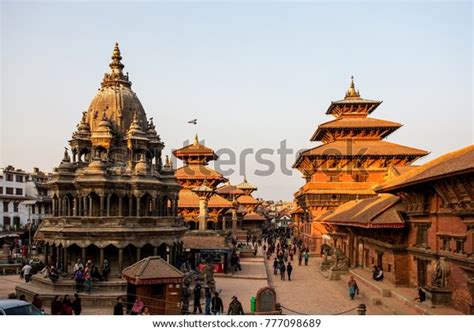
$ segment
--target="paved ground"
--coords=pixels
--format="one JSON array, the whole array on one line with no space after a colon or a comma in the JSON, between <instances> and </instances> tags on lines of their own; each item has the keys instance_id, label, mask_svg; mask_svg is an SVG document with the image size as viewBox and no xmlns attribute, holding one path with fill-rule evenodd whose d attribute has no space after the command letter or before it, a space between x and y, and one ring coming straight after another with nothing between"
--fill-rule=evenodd
<instances>
[{"instance_id":1,"label":"paved ground","mask_svg":"<svg viewBox=\"0 0 474 331\"><path fill-rule=\"evenodd\" d=\"M348 295L347 283L349 276L342 276L341 280L337 281L329 281L319 270L320 259L315 257L310 258L308 266L298 266L298 261L294 261L294 267L292 277L292 281L284 281L280 280L280 276L273 276L272 259L266 263L271 275L269 280L274 286L277 293L277 300L282 306L297 312L307 314L322 314L329 315L342 313L357 307L359 304L364 303L367 307L367 314L374 315L399 314L416 314L416 311L401 303L394 302L391 310L382 305L374 305L372 299L381 296L373 290L358 282L361 294L351 301ZM284 314L293 314L290 310L284 309ZM353 310L345 314L357 314L357 310ZM389 300L397 301L394 298Z\"/></svg>"}]
</instances>

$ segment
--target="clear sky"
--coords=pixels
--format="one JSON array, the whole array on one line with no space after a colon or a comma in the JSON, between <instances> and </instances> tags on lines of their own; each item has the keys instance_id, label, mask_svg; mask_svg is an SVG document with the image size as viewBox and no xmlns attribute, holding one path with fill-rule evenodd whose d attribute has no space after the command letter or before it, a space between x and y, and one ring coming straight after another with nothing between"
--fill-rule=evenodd
<instances>
[{"instance_id":1,"label":"clear sky","mask_svg":"<svg viewBox=\"0 0 474 331\"><path fill-rule=\"evenodd\" d=\"M114 41L120 42L125 68L149 117L154 117L157 130L166 144L166 152L181 146L186 139L192 140L196 132L213 149L231 148L237 154L247 148L276 150L283 139L293 151L317 145L308 141L317 125L333 119L324 113L331 101L343 98L352 74L363 98L384 100L383 104L373 113L373 117L401 122L405 125L389 137L389 141L432 151L421 163L473 142L472 39L472 3L328 3L135 3L1 3L1 134L0 167L10 164L30 171L34 165L48 172L58 165L73 131L96 92L109 63ZM281 174L278 162L276 172L270 176L256 176L253 171L268 168L255 162L255 155L247 156L246 175L259 188L255 195L268 199L292 199L292 195L304 181L296 169L291 177ZM244 170L237 165L230 181L238 183ZM294 152L287 160L288 168L295 160ZM198 118L197 127L185 122Z\"/></svg>"}]
</instances>

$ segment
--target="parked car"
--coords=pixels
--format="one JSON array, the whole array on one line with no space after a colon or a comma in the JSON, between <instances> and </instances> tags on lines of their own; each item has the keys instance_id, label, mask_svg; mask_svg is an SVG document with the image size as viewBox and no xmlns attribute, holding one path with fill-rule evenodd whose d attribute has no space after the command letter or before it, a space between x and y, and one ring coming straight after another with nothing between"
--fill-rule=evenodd
<instances>
[{"instance_id":1,"label":"parked car","mask_svg":"<svg viewBox=\"0 0 474 331\"><path fill-rule=\"evenodd\" d=\"M36 307L29 303L21 300L11 299L5 300L0 300L0 315L44 315L44 313Z\"/></svg>"}]
</instances>

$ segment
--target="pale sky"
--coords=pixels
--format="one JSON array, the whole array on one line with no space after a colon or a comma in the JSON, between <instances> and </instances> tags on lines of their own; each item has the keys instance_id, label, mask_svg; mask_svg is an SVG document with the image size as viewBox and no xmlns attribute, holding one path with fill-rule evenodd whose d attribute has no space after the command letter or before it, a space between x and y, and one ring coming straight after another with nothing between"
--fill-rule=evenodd
<instances>
[{"instance_id":1,"label":"pale sky","mask_svg":"<svg viewBox=\"0 0 474 331\"><path fill-rule=\"evenodd\" d=\"M276 150L283 139L294 151L318 145L309 141L317 125L333 119L325 113L330 101L342 99L353 74L362 97L385 101L371 116L403 123L403 127L388 137L389 141L431 151L420 163L473 143L472 38L472 3L343 3L333 4L320 2L292 3L114 3L17 3L1 2L1 101L0 168L9 164L28 170L38 165L43 171L51 171L61 160L64 147L100 85L103 75L107 71L114 42L120 43L125 68L149 117L154 117L158 132L166 144L166 155L198 133L208 146L215 149L229 148L237 154L247 148ZM247 157L246 173L249 181L258 186L257 197L292 200L293 194L304 181L296 169L290 177L280 173L279 156L273 156L278 170L272 176L256 176L253 171L266 169L265 165L257 164L254 154ZM230 180L237 185L242 179L238 163ZM295 161L295 152L287 159L287 169ZM198 126L192 126L186 121L198 118Z\"/></svg>"}]
</instances>

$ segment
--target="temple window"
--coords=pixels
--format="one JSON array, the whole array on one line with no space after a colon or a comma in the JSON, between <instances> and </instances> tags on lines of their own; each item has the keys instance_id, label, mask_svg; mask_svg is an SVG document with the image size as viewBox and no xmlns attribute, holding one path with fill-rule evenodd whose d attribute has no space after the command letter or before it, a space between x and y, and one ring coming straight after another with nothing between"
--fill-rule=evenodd
<instances>
[{"instance_id":1,"label":"temple window","mask_svg":"<svg viewBox=\"0 0 474 331\"><path fill-rule=\"evenodd\" d=\"M23 195L23 189L19 188L16 188L16 195Z\"/></svg>"},{"instance_id":2,"label":"temple window","mask_svg":"<svg viewBox=\"0 0 474 331\"><path fill-rule=\"evenodd\" d=\"M7 187L6 190L6 194L14 195L13 194L13 188L9 187Z\"/></svg>"},{"instance_id":3,"label":"temple window","mask_svg":"<svg viewBox=\"0 0 474 331\"><path fill-rule=\"evenodd\" d=\"M0 187L0 195L4 194L3 193L3 187Z\"/></svg>"},{"instance_id":4,"label":"temple window","mask_svg":"<svg viewBox=\"0 0 474 331\"><path fill-rule=\"evenodd\" d=\"M427 248L428 242L428 231L429 225L427 224L421 224L419 225L418 225L416 241L416 246L421 246L419 247Z\"/></svg>"},{"instance_id":5,"label":"temple window","mask_svg":"<svg viewBox=\"0 0 474 331\"><path fill-rule=\"evenodd\" d=\"M13 205L13 212L18 212L18 207L19 203L18 202L14 202Z\"/></svg>"},{"instance_id":6,"label":"temple window","mask_svg":"<svg viewBox=\"0 0 474 331\"><path fill-rule=\"evenodd\" d=\"M6 181L13 181L13 175L11 174L6 174Z\"/></svg>"},{"instance_id":7,"label":"temple window","mask_svg":"<svg viewBox=\"0 0 474 331\"><path fill-rule=\"evenodd\" d=\"M446 237L444 238L442 238L442 250L449 251L450 249L450 238Z\"/></svg>"},{"instance_id":8,"label":"temple window","mask_svg":"<svg viewBox=\"0 0 474 331\"><path fill-rule=\"evenodd\" d=\"M23 182L23 176L19 175L16 175L16 182Z\"/></svg>"},{"instance_id":9,"label":"temple window","mask_svg":"<svg viewBox=\"0 0 474 331\"><path fill-rule=\"evenodd\" d=\"M3 212L8 212L9 210L9 203L7 202L3 202Z\"/></svg>"},{"instance_id":10,"label":"temple window","mask_svg":"<svg viewBox=\"0 0 474 331\"><path fill-rule=\"evenodd\" d=\"M464 241L463 239L460 239L456 240L456 248L455 253L460 254L464 254Z\"/></svg>"}]
</instances>

